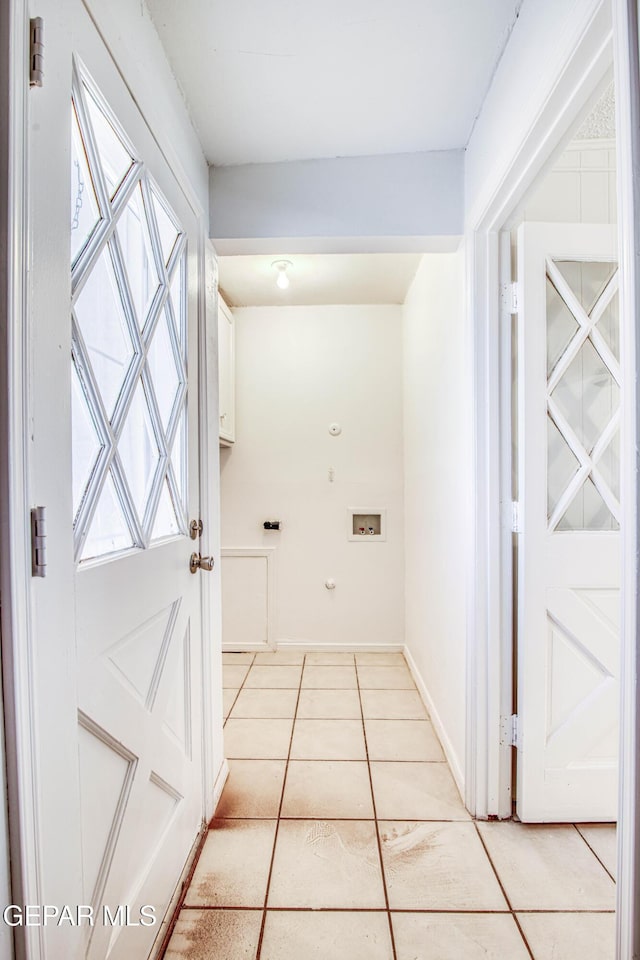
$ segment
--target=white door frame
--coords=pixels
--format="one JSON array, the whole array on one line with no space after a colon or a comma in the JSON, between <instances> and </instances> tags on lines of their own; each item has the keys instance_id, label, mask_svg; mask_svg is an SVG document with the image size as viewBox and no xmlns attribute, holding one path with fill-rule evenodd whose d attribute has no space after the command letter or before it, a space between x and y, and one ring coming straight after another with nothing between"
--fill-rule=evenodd
<instances>
[{"instance_id":1,"label":"white door frame","mask_svg":"<svg viewBox=\"0 0 640 960\"><path fill-rule=\"evenodd\" d=\"M618 902L618 960L629 960L640 941L639 918L634 916L634 885L638 872L640 856L636 856L636 756L635 729L637 705L635 683L637 576L637 529L638 465L628 454L634 450L639 399L635 379L634 322L640 300L640 273L630 269L634 254L640 250L640 238L634 225L640 212L640 179L632 180L632 160L640 160L637 132L639 110L637 90L637 0L613 0L615 27L607 30L610 14L605 0L592 5L588 22L574 25L573 50L560 71L540 76L539 85L550 93L540 114L529 118L529 127L494 193L481 209L471 210L465 235L468 333L474 345L471 400L474 408L474 476L473 527L475 543L469 562L469 623L467 643L467 739L465 803L471 812L481 818L511 815L511 746L502 734L501 719L511 714L511 623L507 621L512 585L511 554L505 548L505 527L511 524L510 488L505 490L505 444L511 444L510 433L501 430L500 281L500 233L542 170L562 146L615 59L618 141L619 235L623 276L622 313L628 363L622 401L629 414L624 427L623 454L624 523L623 628L621 642L623 663L622 728Z\"/></svg>"},{"instance_id":2,"label":"white door frame","mask_svg":"<svg viewBox=\"0 0 640 960\"><path fill-rule=\"evenodd\" d=\"M8 172L6 326L0 325L0 347L7 361L0 382L6 381L8 403L0 409L0 439L7 454L0 482L0 511L5 521L0 528L2 615L2 650L6 732L12 900L18 904L42 904L39 850L40 815L39 780L35 740L34 647L31 613L31 584L29 472L29 302L27 280L29 261L29 215L28 178L29 80L28 75L29 23L28 0L8 0L8 31L0 30L0 58L5 60L9 83L9 113L1 120L8 139L9 168ZM217 478L217 338L207 341L205 277L205 245L207 241L208 213L201 204L170 142L153 134L199 222L197 256L201 279L198 294L200 353L200 452L201 516L206 529L200 549L219 557L219 507L209 482ZM222 745L215 742L215 719L221 708L214 704L212 644L203 646L202 680L203 726L203 823L211 817L221 786L213 782L222 761ZM40 927L21 926L14 929L16 959L36 960L45 956ZM219 638L220 632L213 611L220 594L219 569L202 594L202 636Z\"/></svg>"},{"instance_id":3,"label":"white door frame","mask_svg":"<svg viewBox=\"0 0 640 960\"><path fill-rule=\"evenodd\" d=\"M640 956L640 910L637 906L640 881L640 804L638 800L638 783L640 775L640 744L637 735L640 706L640 686L636 675L640 643L638 631L639 567L637 552L640 540L638 503L640 499L640 470L636 451L640 418L639 352L638 321L640 309L640 271L637 264L640 246L640 92L638 0L613 0L615 56L619 246L621 275L620 299L623 343L623 378L621 439L622 461L621 491L624 508L622 547L622 637L620 667L621 713L620 785L618 844L617 931L617 960Z\"/></svg>"},{"instance_id":4,"label":"white door frame","mask_svg":"<svg viewBox=\"0 0 640 960\"><path fill-rule=\"evenodd\" d=\"M2 542L3 556L2 579L2 636L4 671L10 844L13 900L18 903L42 903L37 855L39 830L36 754L32 738L35 730L33 673L34 649L31 616L28 469L28 303L26 282L28 259L27 139L28 135L28 16L26 0L10 0L8 47L0 52L7 57L10 86L8 200L9 231L6 348L8 405L2 431L7 451L7 480L1 491L2 501L0 508L6 519ZM42 956L43 946L38 928L21 927L14 931L16 958Z\"/></svg>"}]
</instances>

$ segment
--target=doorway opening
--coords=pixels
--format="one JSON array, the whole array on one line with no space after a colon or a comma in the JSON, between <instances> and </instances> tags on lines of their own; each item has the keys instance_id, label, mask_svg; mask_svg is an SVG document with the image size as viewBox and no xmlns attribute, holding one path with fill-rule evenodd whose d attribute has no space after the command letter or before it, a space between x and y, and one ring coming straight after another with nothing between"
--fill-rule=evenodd
<instances>
[{"instance_id":1,"label":"doorway opening","mask_svg":"<svg viewBox=\"0 0 640 960\"><path fill-rule=\"evenodd\" d=\"M515 809L521 820L555 821L572 820L615 821L617 815L618 767L621 524L624 520L620 504L620 439L622 368L620 337L614 87L611 79L555 163L538 182L513 220L510 245L503 244L516 294L502 318L511 332L511 439L514 569L515 790Z\"/></svg>"}]
</instances>

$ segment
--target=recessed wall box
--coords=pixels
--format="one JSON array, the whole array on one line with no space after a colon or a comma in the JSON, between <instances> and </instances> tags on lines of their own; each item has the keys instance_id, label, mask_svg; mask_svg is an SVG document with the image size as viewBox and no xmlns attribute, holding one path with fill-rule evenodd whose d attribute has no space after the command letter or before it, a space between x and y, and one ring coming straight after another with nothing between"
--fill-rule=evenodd
<instances>
[{"instance_id":1,"label":"recessed wall box","mask_svg":"<svg viewBox=\"0 0 640 960\"><path fill-rule=\"evenodd\" d=\"M386 509L375 509L349 508L347 519L347 533L349 541L386 541Z\"/></svg>"}]
</instances>

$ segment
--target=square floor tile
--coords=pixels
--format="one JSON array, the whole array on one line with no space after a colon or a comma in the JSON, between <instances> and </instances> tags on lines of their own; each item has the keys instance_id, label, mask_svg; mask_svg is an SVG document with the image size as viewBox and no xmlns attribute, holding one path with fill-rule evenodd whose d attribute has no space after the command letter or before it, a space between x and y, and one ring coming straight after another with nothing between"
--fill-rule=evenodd
<instances>
[{"instance_id":1,"label":"square floor tile","mask_svg":"<svg viewBox=\"0 0 640 960\"><path fill-rule=\"evenodd\" d=\"M534 914L518 913L518 919L536 960L615 960L616 922L615 913L568 913Z\"/></svg>"},{"instance_id":2,"label":"square floor tile","mask_svg":"<svg viewBox=\"0 0 640 960\"><path fill-rule=\"evenodd\" d=\"M244 760L237 759L229 761L230 772L216 811L216 818L256 818L269 819L278 817L286 766L286 760Z\"/></svg>"},{"instance_id":3,"label":"square floor tile","mask_svg":"<svg viewBox=\"0 0 640 960\"><path fill-rule=\"evenodd\" d=\"M455 783L447 765L439 762L371 762L371 772L377 817L383 819L420 820L468 820L470 817L463 804Z\"/></svg>"},{"instance_id":4,"label":"square floor tile","mask_svg":"<svg viewBox=\"0 0 640 960\"><path fill-rule=\"evenodd\" d=\"M277 650L279 651L262 652L257 653L254 661L255 665L267 665L271 666L286 665L302 665L304 661L304 653L298 652L289 652L285 650Z\"/></svg>"},{"instance_id":5,"label":"square floor tile","mask_svg":"<svg viewBox=\"0 0 640 960\"><path fill-rule=\"evenodd\" d=\"M610 874L615 880L617 873L617 845L616 824L597 823L595 824L577 824L578 829L590 847Z\"/></svg>"},{"instance_id":6,"label":"square floor tile","mask_svg":"<svg viewBox=\"0 0 640 960\"><path fill-rule=\"evenodd\" d=\"M297 717L311 719L358 719L362 716L360 704L360 698L358 690L354 689L329 690L319 689L301 689L298 705Z\"/></svg>"},{"instance_id":7,"label":"square floor tile","mask_svg":"<svg viewBox=\"0 0 640 960\"><path fill-rule=\"evenodd\" d=\"M424 720L375 720L367 719L365 725L369 760L388 761L444 761L445 759L441 746L430 721Z\"/></svg>"},{"instance_id":8,"label":"square floor tile","mask_svg":"<svg viewBox=\"0 0 640 960\"><path fill-rule=\"evenodd\" d=\"M368 768L366 761L313 761L291 760L288 766L281 816L296 818L374 818Z\"/></svg>"},{"instance_id":9,"label":"square floor tile","mask_svg":"<svg viewBox=\"0 0 640 960\"><path fill-rule=\"evenodd\" d=\"M364 719L427 719L428 717L425 707L417 691L413 690L361 690L361 698Z\"/></svg>"},{"instance_id":10,"label":"square floor tile","mask_svg":"<svg viewBox=\"0 0 640 960\"><path fill-rule=\"evenodd\" d=\"M357 683L355 667L351 665L333 666L305 665L302 680L302 688L329 689L357 689Z\"/></svg>"},{"instance_id":11,"label":"square floor tile","mask_svg":"<svg viewBox=\"0 0 640 960\"><path fill-rule=\"evenodd\" d=\"M295 723L290 758L301 760L367 760L362 720L314 719L297 719Z\"/></svg>"},{"instance_id":12,"label":"square floor tile","mask_svg":"<svg viewBox=\"0 0 640 960\"><path fill-rule=\"evenodd\" d=\"M228 960L255 960L262 921L262 910L213 910L183 909L180 913L163 960Z\"/></svg>"},{"instance_id":13,"label":"square floor tile","mask_svg":"<svg viewBox=\"0 0 640 960\"><path fill-rule=\"evenodd\" d=\"M226 720L238 695L238 689L230 688L224 688L222 692L223 696L222 698L223 718Z\"/></svg>"},{"instance_id":14,"label":"square floor tile","mask_svg":"<svg viewBox=\"0 0 640 960\"><path fill-rule=\"evenodd\" d=\"M215 820L209 831L184 902L190 906L262 907L264 902L276 828L276 820L231 820Z\"/></svg>"},{"instance_id":15,"label":"square floor tile","mask_svg":"<svg viewBox=\"0 0 640 960\"><path fill-rule=\"evenodd\" d=\"M267 911L264 935L261 951L261 960L394 960L387 915L382 912L345 912Z\"/></svg>"},{"instance_id":16,"label":"square floor tile","mask_svg":"<svg viewBox=\"0 0 640 960\"><path fill-rule=\"evenodd\" d=\"M293 719L237 719L230 717L224 726L224 736L225 756L230 759L286 759L288 755L293 725Z\"/></svg>"},{"instance_id":17,"label":"square floor tile","mask_svg":"<svg viewBox=\"0 0 640 960\"><path fill-rule=\"evenodd\" d=\"M507 906L488 858L472 823L458 822L439 823L389 822L380 822L381 847L390 908L403 910L494 911L506 910Z\"/></svg>"},{"instance_id":18,"label":"square floor tile","mask_svg":"<svg viewBox=\"0 0 640 960\"><path fill-rule=\"evenodd\" d=\"M499 823L479 822L478 827L513 909L521 910L583 910L614 909L616 886L572 825L542 824L524 824L512 821Z\"/></svg>"},{"instance_id":19,"label":"square floor tile","mask_svg":"<svg viewBox=\"0 0 640 960\"><path fill-rule=\"evenodd\" d=\"M340 652L323 652L317 651L306 654L305 663L307 666L314 665L354 665L354 656L352 653Z\"/></svg>"},{"instance_id":20,"label":"square floor tile","mask_svg":"<svg viewBox=\"0 0 640 960\"><path fill-rule=\"evenodd\" d=\"M302 671L302 666L273 666L256 665L252 666L245 682L246 688L292 688L297 689L300 685L300 678Z\"/></svg>"},{"instance_id":21,"label":"square floor tile","mask_svg":"<svg viewBox=\"0 0 640 960\"><path fill-rule=\"evenodd\" d=\"M251 666L248 663L244 664L223 664L223 688L233 688L237 689L241 687L245 680Z\"/></svg>"},{"instance_id":22,"label":"square floor tile","mask_svg":"<svg viewBox=\"0 0 640 960\"><path fill-rule=\"evenodd\" d=\"M304 820L300 821L280 821L268 900L268 907L281 907L371 909L384 908L385 904L375 826L374 822L324 821Z\"/></svg>"},{"instance_id":23,"label":"square floor tile","mask_svg":"<svg viewBox=\"0 0 640 960\"><path fill-rule=\"evenodd\" d=\"M250 688L245 687L241 692L231 714L235 718L252 718L289 719L295 717L298 689L272 689Z\"/></svg>"},{"instance_id":24,"label":"square floor tile","mask_svg":"<svg viewBox=\"0 0 640 960\"><path fill-rule=\"evenodd\" d=\"M222 663L225 664L236 664L234 665L243 664L250 665L253 661L255 654L252 652L222 652Z\"/></svg>"},{"instance_id":25,"label":"square floor tile","mask_svg":"<svg viewBox=\"0 0 640 960\"><path fill-rule=\"evenodd\" d=\"M388 666L406 666L406 662L402 653L398 652L383 652L379 653L373 652L355 653L355 660L357 665Z\"/></svg>"},{"instance_id":26,"label":"square floor tile","mask_svg":"<svg viewBox=\"0 0 640 960\"><path fill-rule=\"evenodd\" d=\"M397 960L530 960L530 956L515 922L509 914L440 914L392 913L392 920Z\"/></svg>"},{"instance_id":27,"label":"square floor tile","mask_svg":"<svg viewBox=\"0 0 640 960\"><path fill-rule=\"evenodd\" d=\"M385 690L400 689L415 690L415 685L407 666L368 666L359 664L357 670L359 685L361 689L380 689Z\"/></svg>"}]
</instances>

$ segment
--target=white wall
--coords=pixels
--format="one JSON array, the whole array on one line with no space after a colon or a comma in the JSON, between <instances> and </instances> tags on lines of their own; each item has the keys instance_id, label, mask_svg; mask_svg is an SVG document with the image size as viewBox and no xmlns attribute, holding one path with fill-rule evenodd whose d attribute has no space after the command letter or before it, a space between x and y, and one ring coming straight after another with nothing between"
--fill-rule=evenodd
<instances>
[{"instance_id":1,"label":"white wall","mask_svg":"<svg viewBox=\"0 0 640 960\"><path fill-rule=\"evenodd\" d=\"M464 150L449 150L417 153L254 164L211 168L211 234L218 250L227 253L243 252L237 241L246 238L286 238L291 242L297 238L357 238L361 248L368 238L405 238L409 237L438 238L443 244L462 233L464 210L463 194ZM454 249L450 245L438 249Z\"/></svg>"},{"instance_id":2,"label":"white wall","mask_svg":"<svg viewBox=\"0 0 640 960\"><path fill-rule=\"evenodd\" d=\"M342 644L351 649L359 645L403 644L403 527L401 337L401 308L397 306L244 307L233 311L236 318L236 442L232 449L222 449L222 548L276 546L275 639L317 644ZM347 507L387 509L387 542L348 542L347 537ZM262 525L265 519L280 519L284 525L280 533L264 533ZM335 421L342 426L342 435L332 438L327 427ZM336 589L328 592L325 579L335 578ZM329 468L335 469L335 482L329 482Z\"/></svg>"},{"instance_id":3,"label":"white wall","mask_svg":"<svg viewBox=\"0 0 640 960\"><path fill-rule=\"evenodd\" d=\"M430 711L459 784L463 782L465 740L466 602L466 574L472 542L469 518L471 463L472 456L467 401L468 361L463 322L464 284L463 253L424 256L403 307L404 379L404 438L406 647L423 682Z\"/></svg>"}]
</instances>

